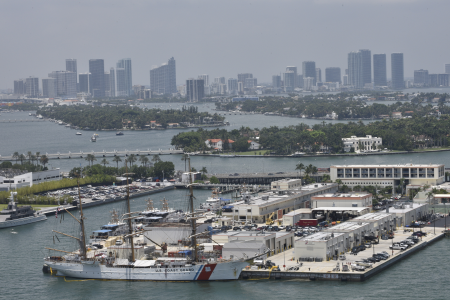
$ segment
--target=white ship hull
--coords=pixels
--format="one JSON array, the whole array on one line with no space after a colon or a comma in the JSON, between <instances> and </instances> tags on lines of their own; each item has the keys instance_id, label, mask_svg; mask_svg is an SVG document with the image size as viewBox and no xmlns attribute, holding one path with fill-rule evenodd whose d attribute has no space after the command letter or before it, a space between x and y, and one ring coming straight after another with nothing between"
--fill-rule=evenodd
<instances>
[{"instance_id":1,"label":"white ship hull","mask_svg":"<svg viewBox=\"0 0 450 300\"><path fill-rule=\"evenodd\" d=\"M76 263L56 262L46 261L46 263L57 276L64 276L87 279L112 280L147 281L206 281L237 280L239 277L242 269L246 267L248 263L241 261L207 264L199 264L191 266L168 268L132 268L110 267L98 263L90 264Z\"/></svg>"},{"instance_id":2,"label":"white ship hull","mask_svg":"<svg viewBox=\"0 0 450 300\"><path fill-rule=\"evenodd\" d=\"M44 214L40 215L22 218L0 222L0 229L3 228L14 227L28 224L46 220L47 218Z\"/></svg>"}]
</instances>

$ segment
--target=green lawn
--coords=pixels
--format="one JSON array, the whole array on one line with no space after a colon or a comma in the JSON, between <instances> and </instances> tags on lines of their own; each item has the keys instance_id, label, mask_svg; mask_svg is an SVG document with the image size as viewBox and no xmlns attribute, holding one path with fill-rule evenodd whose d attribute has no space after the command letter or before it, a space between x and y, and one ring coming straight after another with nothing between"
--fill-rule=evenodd
<instances>
[{"instance_id":1,"label":"green lawn","mask_svg":"<svg viewBox=\"0 0 450 300\"><path fill-rule=\"evenodd\" d=\"M42 208L49 207L55 207L58 205L31 205L34 209L39 210ZM0 204L0 210L2 210L6 208L7 206L7 204ZM19 204L17 205L21 206L24 204Z\"/></svg>"}]
</instances>

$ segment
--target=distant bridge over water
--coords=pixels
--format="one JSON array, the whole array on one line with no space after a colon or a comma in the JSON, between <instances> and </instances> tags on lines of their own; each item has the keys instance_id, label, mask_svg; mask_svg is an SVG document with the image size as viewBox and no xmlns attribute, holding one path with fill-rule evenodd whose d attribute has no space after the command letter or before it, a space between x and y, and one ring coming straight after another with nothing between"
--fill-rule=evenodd
<instances>
[{"instance_id":1,"label":"distant bridge over water","mask_svg":"<svg viewBox=\"0 0 450 300\"><path fill-rule=\"evenodd\" d=\"M50 159L64 159L81 158L85 158L88 154L92 154L96 157L107 157L124 156L128 156L132 154L139 156L162 155L183 154L183 150L170 149L166 150L160 149L151 149L143 150L137 149L135 150L125 150L121 151L117 150L109 151L83 151L77 152L59 153L41 153L41 155L46 155ZM13 158L11 154L10 156L0 156L0 161L13 161L17 158ZM25 159L28 160L28 158Z\"/></svg>"}]
</instances>

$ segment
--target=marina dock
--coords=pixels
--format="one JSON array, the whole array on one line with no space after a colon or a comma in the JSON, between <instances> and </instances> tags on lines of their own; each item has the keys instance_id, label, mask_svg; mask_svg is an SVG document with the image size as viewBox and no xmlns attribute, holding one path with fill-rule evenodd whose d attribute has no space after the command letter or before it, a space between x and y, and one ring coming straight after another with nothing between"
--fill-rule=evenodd
<instances>
[{"instance_id":1,"label":"marina dock","mask_svg":"<svg viewBox=\"0 0 450 300\"><path fill-rule=\"evenodd\" d=\"M241 278L247 280L280 279L294 279L332 281L354 281L359 282L364 281L392 266L399 261L425 248L445 236L444 227L426 227L421 230L427 232L427 236L422 238L418 243L403 251L388 249L392 244L405 239L413 233L411 232L404 232L403 228L399 228L395 233L395 239L380 240L378 244L366 249L356 255L351 255L349 251L345 254L346 260L332 260L320 262L297 262L294 253L294 249L289 249L281 253L272 256L267 258L280 267L280 271L271 271L267 269L257 269L247 268L241 274ZM383 251L386 251L390 256L387 260L383 260L374 264L372 267L368 268L364 271L353 271L350 265ZM343 271L343 265L348 265L350 271ZM293 271L288 269L299 265L299 270ZM339 270L336 269L339 264Z\"/></svg>"}]
</instances>

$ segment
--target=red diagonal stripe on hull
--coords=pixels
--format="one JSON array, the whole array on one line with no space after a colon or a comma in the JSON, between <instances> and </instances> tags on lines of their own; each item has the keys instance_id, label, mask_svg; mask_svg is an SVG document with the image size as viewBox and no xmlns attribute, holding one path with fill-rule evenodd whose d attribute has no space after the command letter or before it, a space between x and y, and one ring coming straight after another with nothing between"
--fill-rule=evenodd
<instances>
[{"instance_id":1,"label":"red diagonal stripe on hull","mask_svg":"<svg viewBox=\"0 0 450 300\"><path fill-rule=\"evenodd\" d=\"M197 278L197 280L201 280L199 281L205 280L209 280L216 266L216 264L205 264L200 274Z\"/></svg>"}]
</instances>

